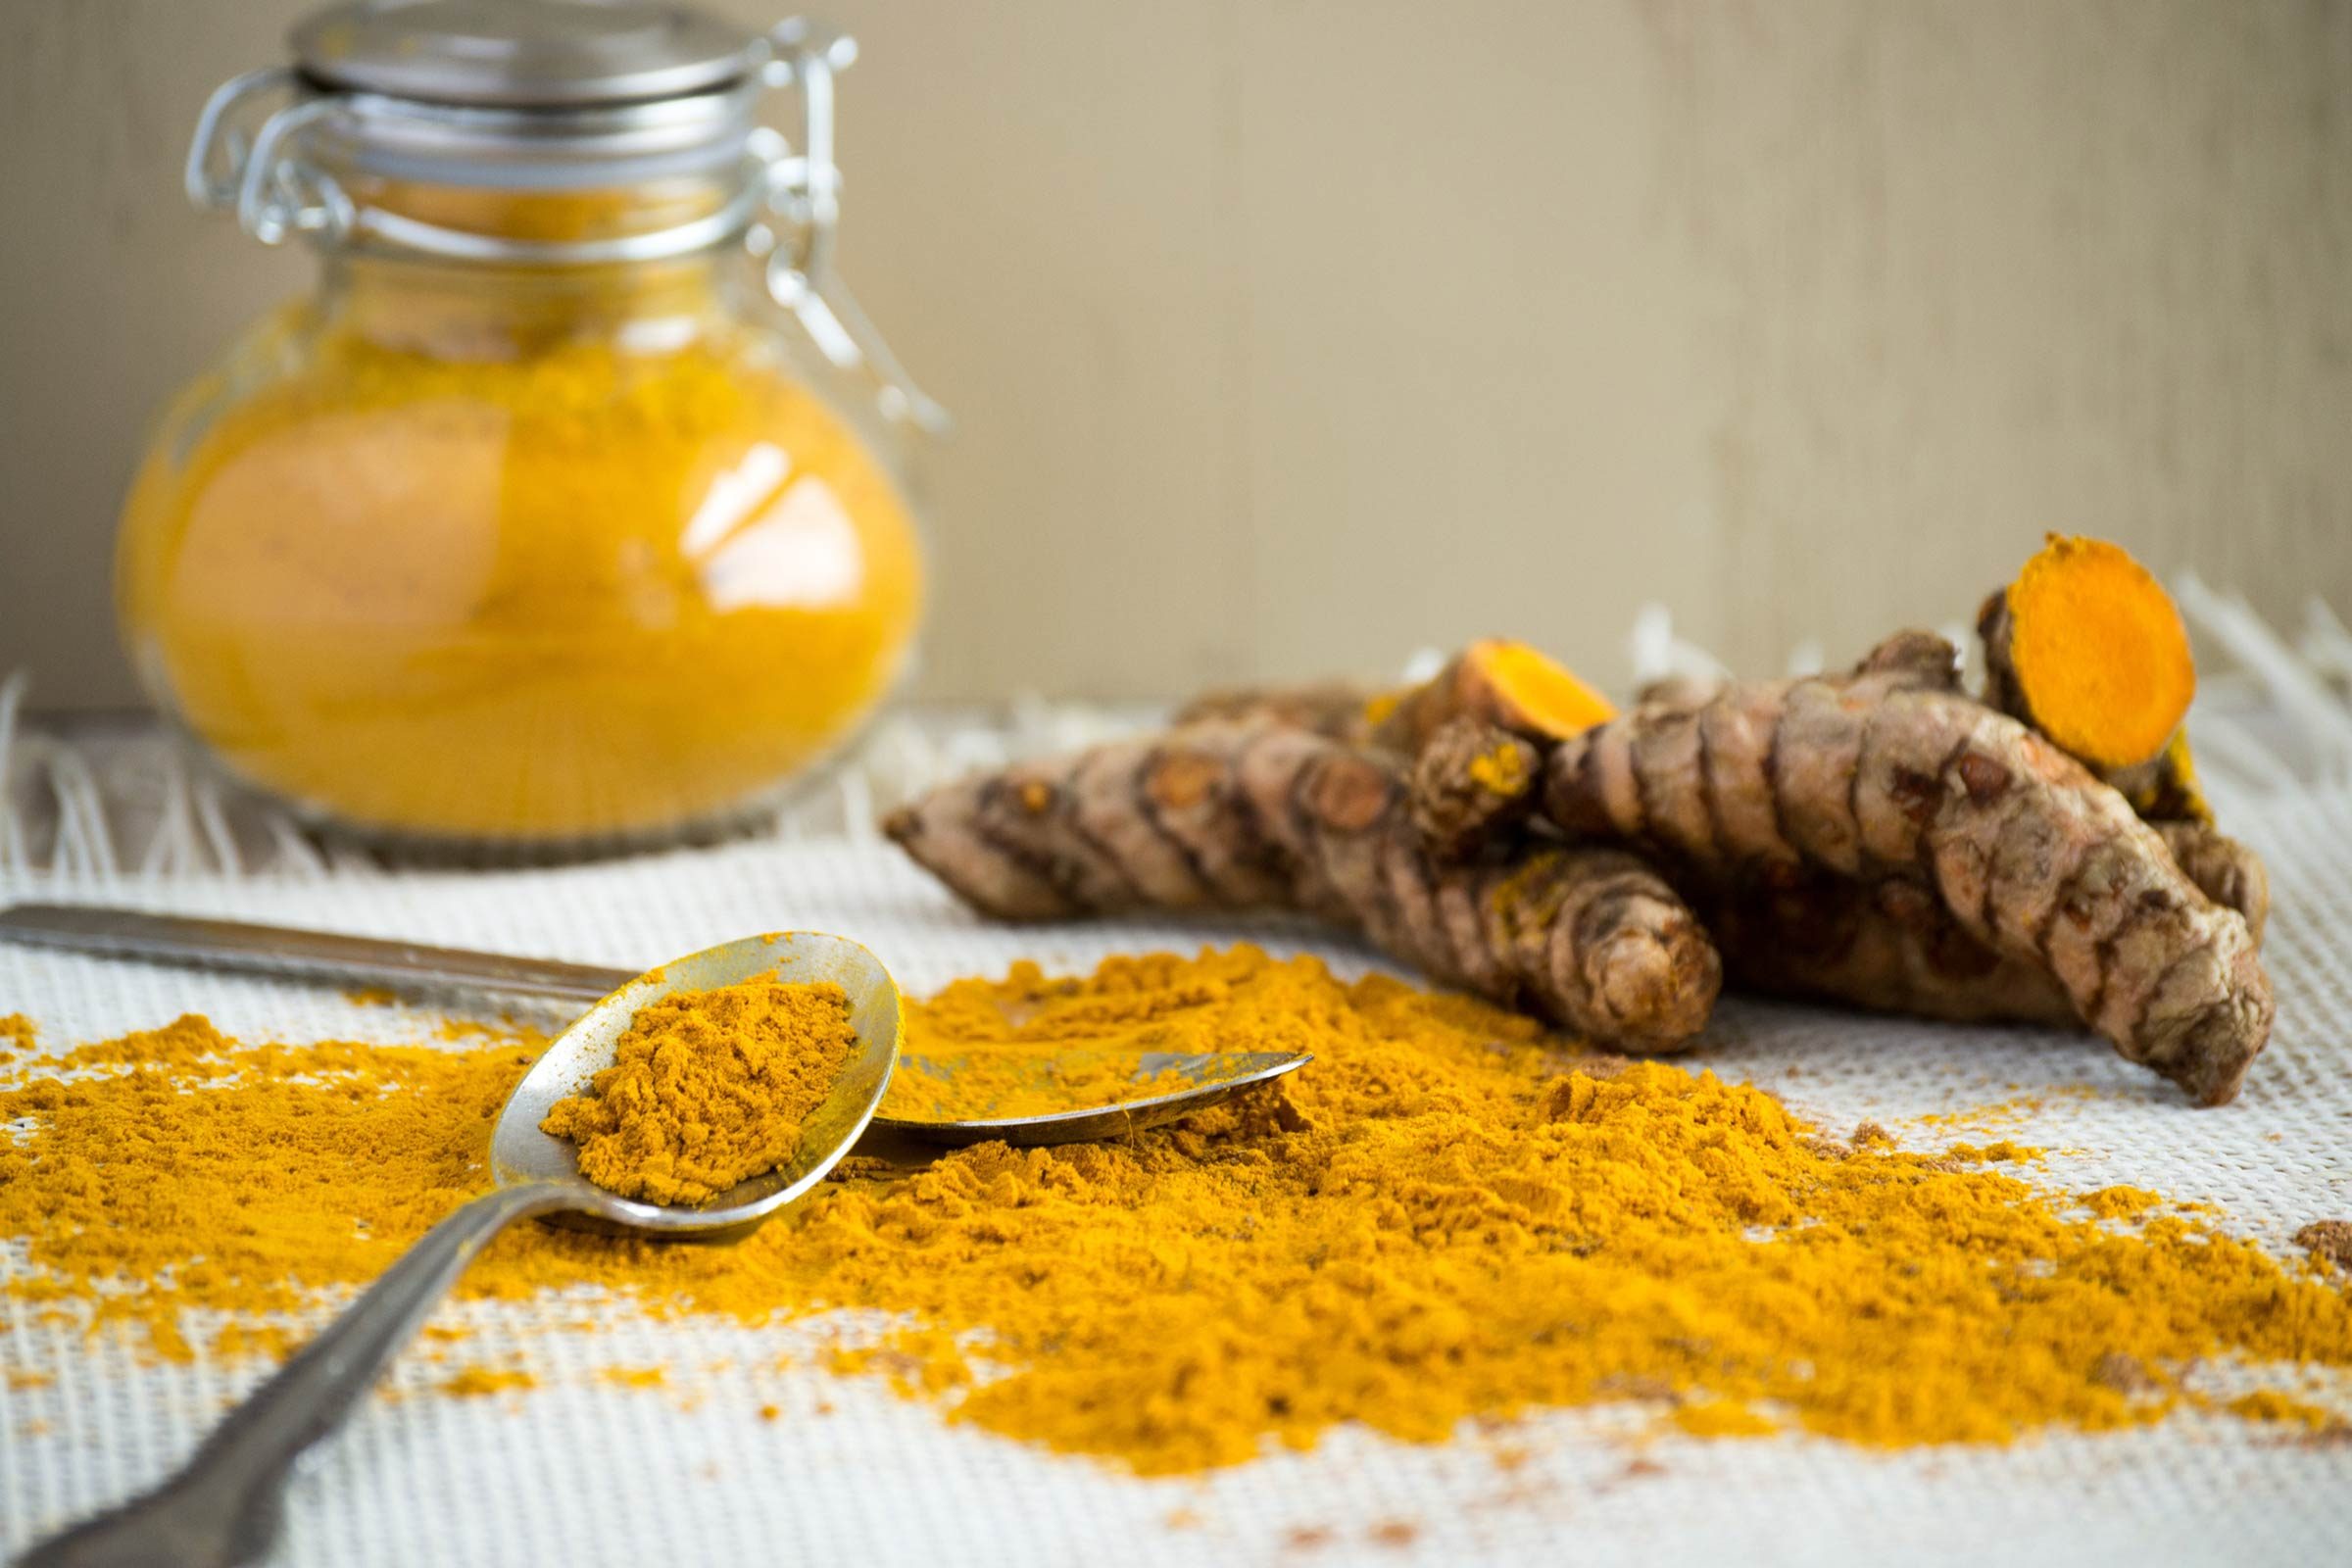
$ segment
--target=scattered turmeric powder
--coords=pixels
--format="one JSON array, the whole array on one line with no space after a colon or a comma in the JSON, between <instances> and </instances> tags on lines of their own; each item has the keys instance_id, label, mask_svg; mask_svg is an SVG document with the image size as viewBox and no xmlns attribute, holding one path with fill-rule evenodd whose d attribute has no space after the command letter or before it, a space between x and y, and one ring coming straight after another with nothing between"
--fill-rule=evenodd
<instances>
[{"instance_id":1,"label":"scattered turmeric powder","mask_svg":"<svg viewBox=\"0 0 2352 1568\"><path fill-rule=\"evenodd\" d=\"M2307 1224L2297 1231L2293 1240L2315 1257L2348 1275L2352 1275L2352 1221L2340 1219L2324 1219Z\"/></svg>"},{"instance_id":2,"label":"scattered turmeric powder","mask_svg":"<svg viewBox=\"0 0 2352 1568\"><path fill-rule=\"evenodd\" d=\"M1708 1399L1679 1404L1672 1413L1675 1425L1689 1435L1704 1437L1751 1437L1768 1435L1778 1430L1778 1425L1740 1401Z\"/></svg>"},{"instance_id":3,"label":"scattered turmeric powder","mask_svg":"<svg viewBox=\"0 0 2352 1568\"><path fill-rule=\"evenodd\" d=\"M2342 1432L2348 1424L2341 1414L2275 1390L2259 1390L2229 1399L2222 1408L2245 1419L2301 1427L2306 1433Z\"/></svg>"},{"instance_id":4,"label":"scattered turmeric powder","mask_svg":"<svg viewBox=\"0 0 2352 1568\"><path fill-rule=\"evenodd\" d=\"M463 1397L478 1397L505 1392L528 1390L537 1386L535 1376L520 1368L494 1368L476 1365L467 1367L441 1381L436 1387L442 1393Z\"/></svg>"},{"instance_id":5,"label":"scattered turmeric powder","mask_svg":"<svg viewBox=\"0 0 2352 1568\"><path fill-rule=\"evenodd\" d=\"M2101 1431L2161 1421L2229 1361L2304 1369L2313 1399L2352 1391L2352 1300L2323 1264L2281 1261L2205 1222L2170 1212L2130 1227L2071 1213L2082 1200L1885 1144L1830 1145L1765 1093L1661 1063L1584 1057L1526 1018L1379 975L1347 985L1315 962L1240 950L1108 960L1090 979L967 982L907 1010L907 1050L942 1054L1026 1027L1075 1040L1090 1026L1220 1038L1236 1050L1312 1047L1315 1064L1281 1084L1123 1143L1021 1151L986 1144L905 1169L867 1158L736 1248L682 1247L526 1225L493 1242L459 1288L481 1298L597 1284L656 1314L715 1313L755 1325L850 1307L890 1315L843 1322L904 1391L985 1430L1162 1474L1245 1462L1271 1441L1302 1447L1347 1421L1407 1441L1444 1442L1467 1419L1655 1396L1684 1427L1737 1436L1770 1424L1876 1446L2006 1442L2048 1427ZM239 1319L318 1306L374 1276L424 1228L482 1185L490 1119L529 1056L514 1047L241 1046L191 1019L86 1057L80 1077L0 1075L0 1115L26 1130L0 1148L0 1233L16 1243L0 1288L43 1311L109 1321L183 1356L188 1308L218 1308ZM2304 1428L2305 1411L2256 1399L2240 1415Z\"/></svg>"},{"instance_id":6,"label":"scattered turmeric powder","mask_svg":"<svg viewBox=\"0 0 2352 1568\"><path fill-rule=\"evenodd\" d=\"M642 1367L611 1367L603 1369L600 1374L602 1381L617 1387L633 1389L656 1389L665 1387L667 1380L666 1369L659 1365Z\"/></svg>"},{"instance_id":7,"label":"scattered turmeric powder","mask_svg":"<svg viewBox=\"0 0 2352 1568\"><path fill-rule=\"evenodd\" d=\"M662 1204L698 1203L790 1161L800 1148L803 1123L824 1099L857 1043L846 991L832 982L795 983L759 979L708 990L673 992L640 1007L616 1043L613 1064L596 1073L587 1092L557 1102L541 1122L541 1131L577 1142L579 1170L587 1179L625 1198Z\"/></svg>"},{"instance_id":8,"label":"scattered turmeric powder","mask_svg":"<svg viewBox=\"0 0 2352 1568\"><path fill-rule=\"evenodd\" d=\"M2160 1195L2148 1190L2120 1185L2100 1189L2084 1195L2082 1202L2093 1213L2103 1218L2123 1220L2136 1220L2165 1201Z\"/></svg>"},{"instance_id":9,"label":"scattered turmeric powder","mask_svg":"<svg viewBox=\"0 0 2352 1568\"><path fill-rule=\"evenodd\" d=\"M1981 1146L1964 1143L1953 1144L1943 1152L1946 1159L1965 1163L1980 1164L2028 1162L2039 1159L2043 1153L2041 1149L2017 1144L2009 1140L2000 1140Z\"/></svg>"}]
</instances>

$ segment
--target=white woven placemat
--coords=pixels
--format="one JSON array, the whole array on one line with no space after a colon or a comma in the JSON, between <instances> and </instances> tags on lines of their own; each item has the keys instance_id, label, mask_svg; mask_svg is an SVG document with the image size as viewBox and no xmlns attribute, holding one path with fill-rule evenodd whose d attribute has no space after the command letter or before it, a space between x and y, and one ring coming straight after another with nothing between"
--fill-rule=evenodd
<instances>
[{"instance_id":1,"label":"white woven placemat","mask_svg":"<svg viewBox=\"0 0 2352 1568\"><path fill-rule=\"evenodd\" d=\"M305 1564L864 1562L891 1563L1636 1561L2337 1561L2352 1534L2352 1445L2311 1446L2224 1419L2181 1418L2154 1431L1882 1455L1800 1435L1740 1442L1645 1437L1651 1414L1638 1409L1542 1415L1511 1435L1529 1457L1507 1470L1476 1433L1443 1448L1398 1445L1356 1431L1202 1479L1146 1482L944 1422L875 1384L775 1365L797 1337L713 1324L618 1322L597 1334L558 1331L550 1304L453 1307L475 1332L450 1357L527 1367L536 1390L475 1400L429 1393L453 1368L412 1354L373 1400L297 1487L284 1561ZM2046 1179L2077 1189L2123 1181L2220 1204L2233 1227L2281 1247L2300 1223L2352 1212L2352 792L2306 793L2238 823L2272 858L2279 898L2269 955L2281 1001L2277 1036L2233 1107L2202 1112L2093 1040L2026 1031L1934 1027L1756 1004L1727 1004L1699 1061L1768 1087L1833 1129L1874 1117L1923 1148L1981 1131L1921 1128L1908 1117L2044 1096L2001 1133L2054 1150ZM1011 932L979 924L883 848L755 844L582 868L533 872L159 882L128 894L160 906L635 965L755 930L802 926L841 931L871 944L914 991L1028 956L1074 970L1113 952L1231 939L1235 927L1140 922ZM11 1548L160 1476L261 1370L252 1364L149 1368L0 1304L0 1360L56 1372L50 1386L0 1391L0 1547ZM416 1020L318 989L0 949L0 1008L32 1014L52 1044L106 1037L197 1009L246 1039L413 1036ZM661 1389L614 1388L600 1370L656 1364L669 1371ZM73 895L54 880L0 876L0 897ZM1349 971L1366 956L1319 948Z\"/></svg>"},{"instance_id":2,"label":"white woven placemat","mask_svg":"<svg viewBox=\"0 0 2352 1568\"><path fill-rule=\"evenodd\" d=\"M584 1336L558 1305L449 1307L467 1339L412 1353L296 1490L282 1561L307 1565L679 1562L1065 1563L1568 1561L2298 1563L2341 1560L2352 1538L2352 1444L2313 1445L2225 1419L2182 1417L2153 1431L1881 1455L1791 1433L1750 1442L1659 1437L1642 1408L1539 1415L1508 1435L1525 1461L1506 1469L1482 1434L1424 1448L1342 1429L1309 1454L1279 1453L1206 1478L1149 1482L957 1427L871 1382L833 1378L793 1352L807 1332L625 1319ZM398 875L299 832L280 810L212 781L166 739L138 730L63 742L21 723L22 679L0 682L0 899L76 897L638 965L754 930L807 925L867 940L914 991L1026 956L1077 971L1109 953L1233 940L1236 926L1139 922L1014 932L980 925L871 837L874 808L963 767L1092 738L1134 717L1024 704L987 723L892 719L817 791L777 814L779 838L850 834L857 842L764 842L566 870ZM2190 723L2226 819L2269 857L2278 898L2267 956L2281 1001L2277 1035L2234 1106L2202 1113L2094 1041L2036 1032L1944 1027L1727 1001L1696 1061L1768 1088L1833 1130L1875 1118L1916 1148L1992 1133L2053 1150L2037 1178L2072 1190L2123 1182L2220 1204L2230 1226L2282 1251L2300 1224L2352 1214L2352 632L2315 604L2290 647L2234 599L2184 578L2182 607L2230 671L2207 681ZM0 1298L0 1365L54 1372L53 1384L0 1390L0 1554L161 1476L263 1371L253 1363L153 1368L46 1325ZM244 1039L416 1038L419 1019L321 990L0 950L0 1010L32 1014L50 1045L108 1037L195 1009ZM1636 624L1633 679L1712 666L1653 608ZM458 1364L522 1365L539 1384L526 1394L458 1400L431 1392ZM1988 1127L1923 1127L1920 1115L2038 1100L2038 1107ZM1375 960L1348 947L1272 939L1356 972ZM663 1387L619 1389L601 1372L660 1365Z\"/></svg>"}]
</instances>

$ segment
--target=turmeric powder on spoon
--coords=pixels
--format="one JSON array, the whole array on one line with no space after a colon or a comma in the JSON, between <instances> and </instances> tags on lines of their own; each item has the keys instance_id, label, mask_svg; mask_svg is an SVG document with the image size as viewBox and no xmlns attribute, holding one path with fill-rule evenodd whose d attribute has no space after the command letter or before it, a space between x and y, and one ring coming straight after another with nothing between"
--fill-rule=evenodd
<instances>
[{"instance_id":1,"label":"turmeric powder on spoon","mask_svg":"<svg viewBox=\"0 0 2352 1568\"><path fill-rule=\"evenodd\" d=\"M712 989L673 993L641 1007L616 1045L614 1064L596 1073L587 1091L556 1102L540 1125L542 1131L579 1144L579 1172L593 1183L625 1198L662 1204L698 1203L789 1161L799 1150L803 1124L822 1100L856 1044L848 995L840 985L760 979Z\"/></svg>"}]
</instances>

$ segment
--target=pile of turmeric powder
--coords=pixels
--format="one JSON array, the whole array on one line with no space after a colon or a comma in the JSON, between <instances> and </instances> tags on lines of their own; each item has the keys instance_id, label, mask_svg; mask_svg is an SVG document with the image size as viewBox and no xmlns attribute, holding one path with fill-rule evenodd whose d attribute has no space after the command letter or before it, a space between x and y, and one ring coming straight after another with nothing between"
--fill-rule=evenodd
<instances>
[{"instance_id":1,"label":"pile of turmeric powder","mask_svg":"<svg viewBox=\"0 0 2352 1568\"><path fill-rule=\"evenodd\" d=\"M541 1123L541 1131L578 1143L578 1169L588 1180L622 1197L662 1204L697 1203L791 1161L801 1147L803 1123L825 1098L856 1044L847 992L832 982L791 983L762 978L711 989L669 993L639 1008L615 1045L613 1065L596 1072L586 1092L556 1102Z\"/></svg>"},{"instance_id":2,"label":"pile of turmeric powder","mask_svg":"<svg viewBox=\"0 0 2352 1568\"><path fill-rule=\"evenodd\" d=\"M2149 1193L2054 1194L1952 1154L1899 1152L1873 1128L1844 1141L1804 1126L1767 1093L1666 1065L1582 1055L1524 1017L1381 976L1344 984L1316 961L1234 951L1111 959L1085 981L1050 980L1031 967L908 1007L908 1051L941 1054L1003 1036L1007 1015L1043 1039L1157 1031L1246 1049L1311 1049L1315 1063L1291 1079L1126 1142L1022 1151L985 1144L907 1168L855 1158L821 1191L735 1248L681 1247L524 1226L495 1242L459 1287L477 1298L601 1285L657 1315L711 1312L757 1325L851 1307L892 1313L877 1345L869 1319L842 1319L841 1367L870 1367L985 1430L1161 1475L1235 1463L1354 1421L1403 1441L1446 1441L1465 1419L1640 1400L1691 1432L1737 1436L1799 1429L1875 1446L2006 1442L2048 1428L2107 1431L2213 1403L2299 1428L2334 1419L2317 1404L2273 1394L2230 1404L2216 1363L2298 1367L2339 1393L2352 1366L2352 1297L2327 1261L2284 1262ZM480 1186L490 1121L529 1050L239 1045L192 1019L8 1072L0 1113L24 1131L0 1149L0 1228L23 1257L0 1288L48 1311L93 1318L183 1357L203 1307L260 1326L370 1279L435 1219Z\"/></svg>"}]
</instances>

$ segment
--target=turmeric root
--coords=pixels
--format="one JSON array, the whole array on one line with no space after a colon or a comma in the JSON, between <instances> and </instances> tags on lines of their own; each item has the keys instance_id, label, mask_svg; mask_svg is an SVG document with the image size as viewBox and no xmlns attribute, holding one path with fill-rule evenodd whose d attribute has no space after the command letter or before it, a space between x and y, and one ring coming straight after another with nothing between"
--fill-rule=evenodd
<instances>
[{"instance_id":1,"label":"turmeric root","mask_svg":"<svg viewBox=\"0 0 2352 1568\"><path fill-rule=\"evenodd\" d=\"M1850 1000L1866 996L1887 1010L1959 1021L2013 1021L2078 1026L2081 1020L2054 977L2039 963L2000 956L1970 935L1938 902L1912 880L1857 882L1781 862L1764 862L1714 890L1695 910L1723 953L1729 981L1740 988L1782 995ZM1464 717L1442 728L1414 761L1410 806L1426 841L1441 854L1456 858L1507 838L1526 821L1542 781L1519 770L1535 748L1493 726ZM2183 873L2214 903L2242 914L2258 947L2269 908L2267 873L2253 851L2197 822L2160 821L2153 824ZM1699 708L1720 692L1723 683L1681 680L1643 690L1643 708ZM1921 651L1940 682L1941 653Z\"/></svg>"},{"instance_id":2,"label":"turmeric root","mask_svg":"<svg viewBox=\"0 0 2352 1568\"><path fill-rule=\"evenodd\" d=\"M2044 966L1999 956L1968 934L1933 896L1907 880L1858 881L1773 861L1713 888L1684 888L1706 899L1694 911L1716 944L1731 983L1766 994L1851 1001L1861 997L1887 1010L1959 1021L2014 1021L2079 1026L2073 1005ZM1412 760L1407 807L1425 845L1443 860L1502 852L1519 839L1543 794L1542 753L1528 740L1482 718L1458 712L1436 730ZM1261 694L1242 710L1254 721L1315 729L1313 707L1298 699L1308 690L1346 694L1330 708L1360 714L1362 693L1337 687ZM1642 693L1644 707L1702 707L1722 686L1685 681Z\"/></svg>"},{"instance_id":3,"label":"turmeric root","mask_svg":"<svg viewBox=\"0 0 2352 1568\"><path fill-rule=\"evenodd\" d=\"M1207 692L1182 707L1170 722L1178 728L1203 723L1263 723L1305 730L1331 739L1353 742L1367 739L1374 725L1374 706L1394 707L1395 696L1349 682L1332 681L1289 686L1237 688Z\"/></svg>"},{"instance_id":4,"label":"turmeric root","mask_svg":"<svg viewBox=\"0 0 2352 1568\"><path fill-rule=\"evenodd\" d=\"M2053 535L2011 584L1986 599L1978 618L1986 661L1986 701L2034 729L2129 797L2143 815L2211 820L2194 781L2180 728L2196 685L2193 660L2180 612L2160 582L2123 549L2107 541Z\"/></svg>"},{"instance_id":5,"label":"turmeric root","mask_svg":"<svg viewBox=\"0 0 2352 1568\"><path fill-rule=\"evenodd\" d=\"M1728 980L1739 988L1781 995L1846 1000L1867 996L1886 1010L1957 1021L2014 1021L2077 1027L2082 1020L2053 974L2040 962L2000 956L1963 929L1956 917L1923 885L1901 877L1862 883L1771 861L1737 878L1695 910L1724 956ZM2269 907L2267 874L2253 851L2197 823L2151 823L2187 878L2215 904L2240 913L2259 948Z\"/></svg>"},{"instance_id":6,"label":"turmeric root","mask_svg":"<svg viewBox=\"0 0 2352 1568\"><path fill-rule=\"evenodd\" d=\"M1504 858L1450 864L1429 854L1407 814L1401 759L1299 729L1258 724L1201 724L961 780L936 790L887 819L885 831L953 890L988 914L1017 920L1145 909L1281 907L1301 910L1361 931L1384 951L1439 978L1619 1048L1663 1053L1686 1046L1704 1023L1721 984L1720 960L1703 931L1662 878L1634 857L1605 847L1529 846Z\"/></svg>"},{"instance_id":7,"label":"turmeric root","mask_svg":"<svg viewBox=\"0 0 2352 1568\"><path fill-rule=\"evenodd\" d=\"M1961 1022L2009 1021L2080 1027L2074 1005L2044 965L2000 956L1969 934L1934 895L1914 881L1896 878L1860 882L1788 861L1768 860L1743 868L1718 883L1697 912L1724 955L1728 979L1740 988L1777 995L1864 1003L1886 1010ZM1723 692L1726 681L1678 676L1646 686L1639 695L1642 708L1698 710ZM1956 677L1942 651L1923 642L1904 642L1923 679L1939 686Z\"/></svg>"},{"instance_id":8,"label":"turmeric root","mask_svg":"<svg viewBox=\"0 0 2352 1568\"><path fill-rule=\"evenodd\" d=\"M1525 643L1487 638L1471 644L1432 679L1400 695L1392 705L1374 707L1371 742L1412 756L1421 753L1439 729L1456 718L1471 717L1544 747L1614 716L1615 709L1564 666Z\"/></svg>"},{"instance_id":9,"label":"turmeric root","mask_svg":"<svg viewBox=\"0 0 2352 1568\"><path fill-rule=\"evenodd\" d=\"M1917 1016L1967 1022L2010 1021L2079 1027L2076 1007L2045 965L2000 955L1970 934L1929 889L1905 877L1860 882L1784 861L1768 861L1748 868L1712 889L1696 911L1723 955L1729 980L1739 988L1775 995L1840 1001Z\"/></svg>"},{"instance_id":10,"label":"turmeric root","mask_svg":"<svg viewBox=\"0 0 2352 1568\"><path fill-rule=\"evenodd\" d=\"M1414 687L1386 692L1335 681L1289 687L1249 688L1208 694L1180 709L1173 722L1179 727L1205 721L1262 722L1412 755L1421 753L1438 730L1456 717L1476 718L1538 744L1547 744L1614 715L1614 708L1566 668L1526 643L1485 638L1468 646L1434 677Z\"/></svg>"},{"instance_id":11,"label":"turmeric root","mask_svg":"<svg viewBox=\"0 0 2352 1568\"><path fill-rule=\"evenodd\" d=\"M2119 770L2106 780L2123 793L2143 818L2153 822L2181 821L2210 826L2214 821L2213 811L2198 783L2188 744L2186 728L2181 729L2155 760L2136 768Z\"/></svg>"},{"instance_id":12,"label":"turmeric root","mask_svg":"<svg viewBox=\"0 0 2352 1568\"><path fill-rule=\"evenodd\" d=\"M2265 931L2270 905L2270 890L2266 867L2255 851L2198 821L2161 820L2151 823L2183 873L2211 902L2241 914L2255 943L2259 946Z\"/></svg>"},{"instance_id":13,"label":"turmeric root","mask_svg":"<svg viewBox=\"0 0 2352 1568\"><path fill-rule=\"evenodd\" d=\"M2263 936L2270 903L2267 870L2253 850L2217 832L2196 784L2183 730L2178 730L2150 768L2125 770L2123 783L2109 778L2155 828L2184 874L2213 902L2243 916L2258 947ZM1721 691L1722 683L1674 677L1643 689L1639 695L1642 707L1697 708ZM1987 683L1987 700L2033 727L2012 678L2005 683L1996 661ZM2033 1017L2034 1012L2004 1006L1986 1012L1909 1008L1953 1017ZM2124 786L2135 772L2145 792L2138 798ZM1430 788L1445 788L1443 777L1432 777ZM2002 598L1997 593L1987 607L1988 615ZM1991 662L1993 639L1987 635L1987 658ZM1995 986L1995 993L2008 994L2012 988ZM1818 898L1834 897L1828 890L1818 890ZM2082 650L2083 658L2098 657L2089 650ZM1867 922L1869 914L1852 916Z\"/></svg>"},{"instance_id":14,"label":"turmeric root","mask_svg":"<svg viewBox=\"0 0 2352 1568\"><path fill-rule=\"evenodd\" d=\"M1730 684L1698 708L1647 707L1561 743L1546 764L1545 814L1567 832L1644 846L1700 908L1735 903L1746 877L1812 872L1869 886L1891 880L1912 883L1989 955L2049 973L2082 1021L2110 1040L2126 1058L2151 1066L2210 1105L2228 1102L2269 1036L2274 1003L2245 918L2209 901L2123 798L2031 729L1959 692L1954 651L1939 638L1910 632L1888 640L1850 676ZM1902 1005L1908 998L1893 980L1857 958L1824 967L1815 979L1858 1005Z\"/></svg>"},{"instance_id":15,"label":"turmeric root","mask_svg":"<svg viewBox=\"0 0 2352 1568\"><path fill-rule=\"evenodd\" d=\"M1413 759L1408 783L1408 809L1425 845L1444 859L1464 859L1486 847L1504 843L1532 813L1541 794L1543 756L1532 743L1488 721L1463 714L1439 727Z\"/></svg>"},{"instance_id":16,"label":"turmeric root","mask_svg":"<svg viewBox=\"0 0 2352 1568\"><path fill-rule=\"evenodd\" d=\"M1339 682L1211 693L1178 710L1178 725L1219 719L1292 728L1396 753L1414 762L1410 810L1428 845L1444 858L1461 858L1501 839L1529 816L1540 792L1541 759L1561 739L1614 715L1614 708L1563 666L1524 643L1485 638L1472 644L1428 681L1398 692L1380 693Z\"/></svg>"}]
</instances>

